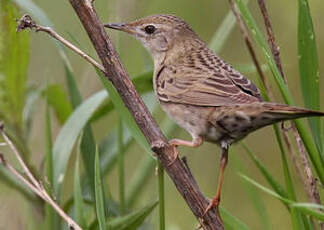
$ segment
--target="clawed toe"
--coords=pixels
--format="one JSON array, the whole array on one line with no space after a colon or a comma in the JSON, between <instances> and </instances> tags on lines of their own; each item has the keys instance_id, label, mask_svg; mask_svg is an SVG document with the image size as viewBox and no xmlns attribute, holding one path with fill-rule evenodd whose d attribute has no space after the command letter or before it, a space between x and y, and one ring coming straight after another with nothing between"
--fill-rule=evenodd
<instances>
[{"instance_id":1,"label":"clawed toe","mask_svg":"<svg viewBox=\"0 0 324 230\"><path fill-rule=\"evenodd\" d=\"M209 204L205 210L203 215L204 217L206 213L211 209L213 208L211 207L215 207L215 208L218 212L219 200L220 199L214 198Z\"/></svg>"},{"instance_id":2,"label":"clawed toe","mask_svg":"<svg viewBox=\"0 0 324 230\"><path fill-rule=\"evenodd\" d=\"M170 167L177 159L179 154L178 148L177 150L177 145L175 145L171 143L170 143L174 148L174 153L173 158L169 164Z\"/></svg>"}]
</instances>

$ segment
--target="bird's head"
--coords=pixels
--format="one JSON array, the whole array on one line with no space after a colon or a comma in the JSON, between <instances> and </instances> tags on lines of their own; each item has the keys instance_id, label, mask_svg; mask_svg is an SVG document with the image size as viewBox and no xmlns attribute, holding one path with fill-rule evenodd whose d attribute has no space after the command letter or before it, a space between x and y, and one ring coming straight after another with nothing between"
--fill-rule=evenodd
<instances>
[{"instance_id":1,"label":"bird's head","mask_svg":"<svg viewBox=\"0 0 324 230\"><path fill-rule=\"evenodd\" d=\"M165 53L172 48L177 44L181 43L185 39L191 37L196 37L196 35L185 21L173 15L153 15L138 20L126 23L114 23L104 24L105 27L113 29L122 31L130 34L134 36L143 43L143 44L148 50L152 55L154 59L156 56L160 56L160 54Z\"/></svg>"}]
</instances>

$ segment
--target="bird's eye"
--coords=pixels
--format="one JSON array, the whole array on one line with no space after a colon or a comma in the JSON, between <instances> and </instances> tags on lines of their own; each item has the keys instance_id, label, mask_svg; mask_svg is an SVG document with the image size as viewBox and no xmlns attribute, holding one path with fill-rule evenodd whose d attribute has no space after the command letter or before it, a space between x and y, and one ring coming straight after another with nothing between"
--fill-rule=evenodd
<instances>
[{"instance_id":1,"label":"bird's eye","mask_svg":"<svg viewBox=\"0 0 324 230\"><path fill-rule=\"evenodd\" d=\"M144 29L147 34L151 34L155 32L156 28L152 25L149 25L144 28Z\"/></svg>"}]
</instances>

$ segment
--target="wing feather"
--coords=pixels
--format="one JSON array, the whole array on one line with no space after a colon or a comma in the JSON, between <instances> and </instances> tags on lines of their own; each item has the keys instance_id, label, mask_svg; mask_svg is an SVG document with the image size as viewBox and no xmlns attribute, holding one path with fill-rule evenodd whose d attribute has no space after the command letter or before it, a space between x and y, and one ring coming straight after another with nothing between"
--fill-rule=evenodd
<instances>
[{"instance_id":1,"label":"wing feather","mask_svg":"<svg viewBox=\"0 0 324 230\"><path fill-rule=\"evenodd\" d=\"M240 104L258 102L263 100L258 89L254 84L215 55L207 48L198 53L192 53L187 55L187 61L182 59L182 64L178 69L174 63L170 63L164 66L162 71L159 72L159 76L154 80L156 85L156 90L159 100L177 103L206 106L218 106L232 104Z\"/></svg>"}]
</instances>

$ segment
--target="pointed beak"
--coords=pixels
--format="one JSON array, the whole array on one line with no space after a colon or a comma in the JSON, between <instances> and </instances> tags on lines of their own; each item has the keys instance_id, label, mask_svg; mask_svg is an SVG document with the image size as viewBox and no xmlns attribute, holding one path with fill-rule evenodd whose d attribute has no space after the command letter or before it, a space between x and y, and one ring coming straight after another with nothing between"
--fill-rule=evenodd
<instances>
[{"instance_id":1,"label":"pointed beak","mask_svg":"<svg viewBox=\"0 0 324 230\"><path fill-rule=\"evenodd\" d=\"M106 23L108 24L104 24L104 28L105 27L112 29L123 31L131 34L134 34L135 31L130 27L126 24L120 23Z\"/></svg>"}]
</instances>

